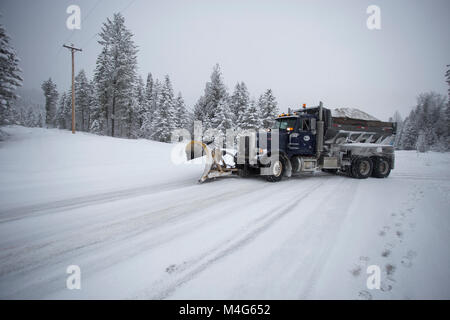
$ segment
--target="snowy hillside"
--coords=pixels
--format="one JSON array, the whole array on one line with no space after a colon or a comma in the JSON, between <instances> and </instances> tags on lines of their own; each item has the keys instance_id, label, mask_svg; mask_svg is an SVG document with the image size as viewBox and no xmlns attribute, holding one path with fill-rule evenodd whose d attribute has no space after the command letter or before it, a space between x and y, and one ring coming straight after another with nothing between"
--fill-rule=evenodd
<instances>
[{"instance_id":1,"label":"snowy hillside","mask_svg":"<svg viewBox=\"0 0 450 320\"><path fill-rule=\"evenodd\" d=\"M354 119L371 120L380 120L365 112L355 108L334 108L336 109L332 109L332 116L337 117L346 117Z\"/></svg>"},{"instance_id":2,"label":"snowy hillside","mask_svg":"<svg viewBox=\"0 0 450 320\"><path fill-rule=\"evenodd\" d=\"M360 180L322 173L297 177L274 184L258 178L243 179L235 177L197 185L203 168L201 164L177 164L179 152L172 145L144 140L127 140L80 133L73 135L68 131L9 127L2 129L10 135L0 145L0 298L48 298L79 299L98 298L191 299L325 298L368 299L450 298L450 218L448 210L450 203L450 154L398 152L396 167L389 178ZM81 290L66 290L67 268L70 264L81 267ZM366 269L370 264L381 267L381 290L368 290Z\"/></svg>"}]
</instances>

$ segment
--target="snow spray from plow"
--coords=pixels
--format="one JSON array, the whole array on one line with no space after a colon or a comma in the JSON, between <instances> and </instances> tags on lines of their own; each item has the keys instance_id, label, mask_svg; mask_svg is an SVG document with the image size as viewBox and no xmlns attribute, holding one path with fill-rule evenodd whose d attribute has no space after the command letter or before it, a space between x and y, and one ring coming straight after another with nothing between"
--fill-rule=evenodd
<instances>
[{"instance_id":1,"label":"snow spray from plow","mask_svg":"<svg viewBox=\"0 0 450 320\"><path fill-rule=\"evenodd\" d=\"M219 148L210 149L207 144L197 141L192 140L188 143L185 150L187 159L191 160L205 156L206 156L206 163L205 168L199 182L202 183L208 179L224 176L228 176L232 174L238 170L236 168L232 168L228 166L223 158L227 154L233 156L232 154Z\"/></svg>"}]
</instances>

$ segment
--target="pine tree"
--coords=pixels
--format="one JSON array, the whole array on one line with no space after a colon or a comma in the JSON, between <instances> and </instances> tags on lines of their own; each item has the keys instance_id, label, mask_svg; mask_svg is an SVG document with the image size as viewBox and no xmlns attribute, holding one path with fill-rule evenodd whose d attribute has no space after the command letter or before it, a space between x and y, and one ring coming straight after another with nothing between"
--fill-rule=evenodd
<instances>
[{"instance_id":1,"label":"pine tree","mask_svg":"<svg viewBox=\"0 0 450 320\"><path fill-rule=\"evenodd\" d=\"M16 93L17 95L16 99L12 100L10 103L10 111L7 118L8 124L15 124L24 126L29 127L41 127L42 125L40 121L45 115L45 111L44 106L39 104L35 102L37 98L32 90L22 89L18 89Z\"/></svg>"},{"instance_id":2,"label":"pine tree","mask_svg":"<svg viewBox=\"0 0 450 320\"><path fill-rule=\"evenodd\" d=\"M155 101L154 96L155 92L154 87L154 83L153 78L151 73L148 73L146 83L145 92L145 96L146 110L151 113L154 111L155 105Z\"/></svg>"},{"instance_id":3,"label":"pine tree","mask_svg":"<svg viewBox=\"0 0 450 320\"><path fill-rule=\"evenodd\" d=\"M235 127L242 129L246 127L246 120L249 107L250 101L249 93L246 86L244 82L236 84L235 90L231 98L231 109L235 117Z\"/></svg>"},{"instance_id":4,"label":"pine tree","mask_svg":"<svg viewBox=\"0 0 450 320\"><path fill-rule=\"evenodd\" d=\"M220 131L225 134L227 129L232 129L233 127L233 115L231 112L228 101L229 100L223 99L219 101L218 110L211 122L211 127Z\"/></svg>"},{"instance_id":5,"label":"pine tree","mask_svg":"<svg viewBox=\"0 0 450 320\"><path fill-rule=\"evenodd\" d=\"M137 138L142 136L141 132L141 128L147 111L146 92L145 86L142 78L139 77L137 82L136 91L135 96L136 94L136 108L134 118L131 124L132 130L132 137Z\"/></svg>"},{"instance_id":6,"label":"pine tree","mask_svg":"<svg viewBox=\"0 0 450 320\"><path fill-rule=\"evenodd\" d=\"M91 91L90 84L83 69L81 70L75 78L75 100L76 122L76 129L79 131L89 131L89 117L91 102Z\"/></svg>"},{"instance_id":7,"label":"pine tree","mask_svg":"<svg viewBox=\"0 0 450 320\"><path fill-rule=\"evenodd\" d=\"M400 143L401 149L408 150L414 150L416 146L418 135L417 127L416 126L414 119L415 119L414 114L415 113L411 112L410 116L406 118L404 123L403 125L403 129L401 138Z\"/></svg>"},{"instance_id":8,"label":"pine tree","mask_svg":"<svg viewBox=\"0 0 450 320\"><path fill-rule=\"evenodd\" d=\"M128 121L131 109L135 105L133 100L135 97L134 93L136 80L137 58L137 49L132 39L133 35L125 26L125 21L123 16L119 13L113 15L112 21L109 17L102 27L99 43L103 48L97 60L95 76L95 80L100 101L101 107L105 115L107 124L106 133L112 136L126 136L130 133L131 129Z\"/></svg>"},{"instance_id":9,"label":"pine tree","mask_svg":"<svg viewBox=\"0 0 450 320\"><path fill-rule=\"evenodd\" d=\"M260 111L261 127L264 128L271 128L274 122L275 118L278 113L277 103L271 89L267 89L265 93L261 95L258 101L258 106Z\"/></svg>"},{"instance_id":10,"label":"pine tree","mask_svg":"<svg viewBox=\"0 0 450 320\"><path fill-rule=\"evenodd\" d=\"M201 96L197 102L194 106L194 118L196 121L200 121L205 124L209 121L206 111L206 106L207 104L205 96Z\"/></svg>"},{"instance_id":11,"label":"pine tree","mask_svg":"<svg viewBox=\"0 0 450 320\"><path fill-rule=\"evenodd\" d=\"M110 98L110 79L109 75L111 74L112 67L108 52L108 47L105 45L97 58L96 64L96 68L94 76L94 81L96 96L96 107L91 110L91 125L95 123L95 132L97 133L108 134L110 130L109 107L111 99ZM90 128L90 132L94 132L92 128Z\"/></svg>"},{"instance_id":12,"label":"pine tree","mask_svg":"<svg viewBox=\"0 0 450 320\"><path fill-rule=\"evenodd\" d=\"M8 115L12 112L11 107L11 103L17 98L16 89L22 85L23 80L20 74L21 70L18 65L19 64L19 60L15 51L10 42L10 38L6 33L4 28L0 23L0 124L8 124Z\"/></svg>"},{"instance_id":13,"label":"pine tree","mask_svg":"<svg viewBox=\"0 0 450 320\"><path fill-rule=\"evenodd\" d=\"M250 100L249 106L246 111L242 113L240 118L239 121L239 128L244 129L253 129L255 130L260 128L261 127L260 114L256 104L254 100Z\"/></svg>"},{"instance_id":14,"label":"pine tree","mask_svg":"<svg viewBox=\"0 0 450 320\"><path fill-rule=\"evenodd\" d=\"M428 147L426 139L426 135L424 131L421 130L418 135L417 141L416 144L416 150L422 153L428 151Z\"/></svg>"},{"instance_id":15,"label":"pine tree","mask_svg":"<svg viewBox=\"0 0 450 320\"><path fill-rule=\"evenodd\" d=\"M45 104L46 116L46 123L47 127L55 125L54 124L56 114L58 95L56 84L52 82L54 81L50 78L46 81L44 81L41 87L44 92L45 100L46 100Z\"/></svg>"},{"instance_id":16,"label":"pine tree","mask_svg":"<svg viewBox=\"0 0 450 320\"><path fill-rule=\"evenodd\" d=\"M56 126L60 129L71 129L71 92L65 93L64 91L59 100L58 108L55 121L56 122Z\"/></svg>"},{"instance_id":17,"label":"pine tree","mask_svg":"<svg viewBox=\"0 0 450 320\"><path fill-rule=\"evenodd\" d=\"M449 87L448 90L448 102L447 100L449 107L450 105L450 65L447 65L447 69L448 68L445 75L446 77L446 81Z\"/></svg>"},{"instance_id":18,"label":"pine tree","mask_svg":"<svg viewBox=\"0 0 450 320\"><path fill-rule=\"evenodd\" d=\"M449 150L449 144L450 140L449 136L448 105L445 96L433 92L429 92L418 95L417 104L415 108L404 121L399 144L400 148L408 150L416 149L419 144L422 149L436 151L445 151ZM419 141L419 131L421 135Z\"/></svg>"},{"instance_id":19,"label":"pine tree","mask_svg":"<svg viewBox=\"0 0 450 320\"><path fill-rule=\"evenodd\" d=\"M189 115L185 105L184 99L183 98L181 92L179 92L177 98L176 98L174 107L175 115L174 119L175 123L175 128L180 129L188 129L189 123Z\"/></svg>"},{"instance_id":20,"label":"pine tree","mask_svg":"<svg viewBox=\"0 0 450 320\"><path fill-rule=\"evenodd\" d=\"M134 139L138 138L142 135L140 131L142 124L145 111L145 88L144 83L141 77L138 77L134 89L133 96L129 99L128 104L125 109L122 125L124 128L124 136Z\"/></svg>"},{"instance_id":21,"label":"pine tree","mask_svg":"<svg viewBox=\"0 0 450 320\"><path fill-rule=\"evenodd\" d=\"M210 78L210 82L206 83L204 94L198 101L194 108L194 115L196 120L204 122L204 128L211 128L211 121L215 116L216 113L219 112L219 102L223 100L228 100L228 95L227 90L223 82L222 76L219 64L216 64L213 69L213 71Z\"/></svg>"},{"instance_id":22,"label":"pine tree","mask_svg":"<svg viewBox=\"0 0 450 320\"><path fill-rule=\"evenodd\" d=\"M98 102L94 80L90 80L88 87L89 91L89 106L87 120L87 131L91 132L91 128L94 117L93 117L96 112L98 108ZM101 133L99 132L94 132L97 133Z\"/></svg>"},{"instance_id":23,"label":"pine tree","mask_svg":"<svg viewBox=\"0 0 450 320\"><path fill-rule=\"evenodd\" d=\"M172 132L175 128L175 118L174 99L172 85L170 79L168 75L166 75L165 80L160 92L157 107L153 118L151 127L152 129L152 139L163 142L169 142L171 137Z\"/></svg>"},{"instance_id":24,"label":"pine tree","mask_svg":"<svg viewBox=\"0 0 450 320\"><path fill-rule=\"evenodd\" d=\"M141 117L140 130L140 137L145 138L151 138L151 127L154 111L156 107L155 98L155 87L152 75L151 73L148 73L146 82L145 89L144 103Z\"/></svg>"},{"instance_id":25,"label":"pine tree","mask_svg":"<svg viewBox=\"0 0 450 320\"><path fill-rule=\"evenodd\" d=\"M158 109L158 105L161 89L161 82L157 79L153 80L152 75L149 73L147 77L146 90L146 111L143 116L143 120L140 131L141 133L141 137L148 139L153 139L153 126L154 118Z\"/></svg>"}]
</instances>

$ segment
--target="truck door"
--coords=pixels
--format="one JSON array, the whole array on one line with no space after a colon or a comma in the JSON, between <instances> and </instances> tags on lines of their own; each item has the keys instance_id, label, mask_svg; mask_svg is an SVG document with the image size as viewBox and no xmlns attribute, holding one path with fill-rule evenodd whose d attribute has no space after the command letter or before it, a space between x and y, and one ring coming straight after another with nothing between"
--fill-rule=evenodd
<instances>
[{"instance_id":1,"label":"truck door","mask_svg":"<svg viewBox=\"0 0 450 320\"><path fill-rule=\"evenodd\" d=\"M312 130L311 123L311 118L299 118L298 126L296 131L291 133L289 141L289 148L292 154L305 155L311 155L315 153L315 149L316 137Z\"/></svg>"}]
</instances>

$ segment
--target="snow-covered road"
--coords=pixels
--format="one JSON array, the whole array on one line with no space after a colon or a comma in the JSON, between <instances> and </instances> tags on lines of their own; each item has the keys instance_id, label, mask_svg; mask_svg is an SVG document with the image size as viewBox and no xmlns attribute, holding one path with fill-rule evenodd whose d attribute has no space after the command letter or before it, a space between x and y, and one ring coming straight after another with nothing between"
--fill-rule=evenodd
<instances>
[{"instance_id":1,"label":"snow-covered road","mask_svg":"<svg viewBox=\"0 0 450 320\"><path fill-rule=\"evenodd\" d=\"M116 139L80 133L73 135L66 131L10 127L4 129L11 137L0 144L0 298L52 298L75 299L99 298L188 299L259 299L337 298L358 299L450 298L450 154L397 152L397 167L388 179L358 180L322 173L297 177L274 184L259 178L242 179L234 177L200 185L196 183L203 169L201 164L172 164L171 155L173 146L149 141ZM381 290L369 290L366 286L366 267L377 264L382 270ZM77 264L81 269L81 290L68 290L66 267Z\"/></svg>"}]
</instances>

